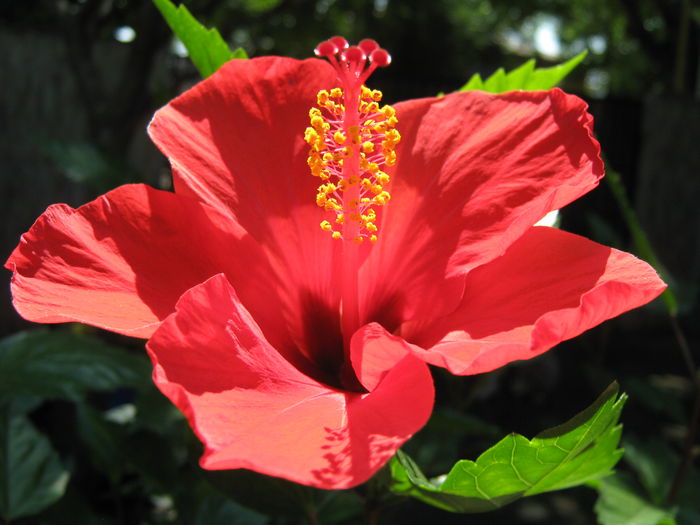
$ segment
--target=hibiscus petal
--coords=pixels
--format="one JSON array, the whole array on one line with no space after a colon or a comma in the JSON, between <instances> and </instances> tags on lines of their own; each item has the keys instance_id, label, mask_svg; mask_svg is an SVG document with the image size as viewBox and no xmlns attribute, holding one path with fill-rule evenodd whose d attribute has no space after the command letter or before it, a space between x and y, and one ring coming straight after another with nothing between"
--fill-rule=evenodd
<instances>
[{"instance_id":1,"label":"hibiscus petal","mask_svg":"<svg viewBox=\"0 0 700 525\"><path fill-rule=\"evenodd\" d=\"M200 465L208 469L245 468L322 488L345 488L364 482L393 455L400 445L427 421L433 402L432 382L426 365L409 355L394 365L370 393L355 393L334 389L302 373L285 360L268 342L223 275L218 275L186 292L177 304L176 312L164 321L147 345L154 364L154 380L163 393L184 412L194 430L206 446ZM385 342L390 351L394 341L389 339Z\"/></svg>"},{"instance_id":2,"label":"hibiscus petal","mask_svg":"<svg viewBox=\"0 0 700 525\"><path fill-rule=\"evenodd\" d=\"M467 272L499 256L529 228L551 210L560 208L595 187L603 173L598 144L592 136L592 119L583 100L556 90L545 92L515 92L498 95L476 92L454 94L439 98L410 101L395 105L402 139L397 148L398 163L392 173L391 201L384 212L379 239L363 269L364 299L368 312L365 319L376 320L389 310L397 319L408 319L449 313L461 299L463 278Z\"/></svg>"},{"instance_id":3,"label":"hibiscus petal","mask_svg":"<svg viewBox=\"0 0 700 525\"><path fill-rule=\"evenodd\" d=\"M266 252L270 265L269 279L278 283L278 292L284 305L277 311L285 321L297 346L312 359L316 359L316 341L310 340L309 326L320 321L316 318L305 318L301 315L314 309L322 313L338 310L338 286L333 286L341 243L334 242L318 226L325 216L315 202L316 190L321 181L311 175L307 162L309 147L304 141L304 131L309 124L309 109L316 104L317 91L337 86L336 74L327 62L316 59L301 61L278 57L263 57L258 59L230 61L215 74L174 100L156 113L149 127L149 135L171 162L176 193L192 196L234 217ZM315 308L299 309L300 304L312 304Z\"/></svg>"},{"instance_id":4,"label":"hibiscus petal","mask_svg":"<svg viewBox=\"0 0 700 525\"><path fill-rule=\"evenodd\" d=\"M374 390L387 374L411 353L411 346L401 338L390 334L378 323L371 323L360 328L353 336L351 342L351 358L354 371L361 384L370 391Z\"/></svg>"},{"instance_id":5,"label":"hibiscus petal","mask_svg":"<svg viewBox=\"0 0 700 525\"><path fill-rule=\"evenodd\" d=\"M250 60L233 60L223 66L218 72L175 99L156 113L148 129L151 138L169 159L174 169L176 192L189 193L211 205L233 213L248 231L257 232L248 222L254 222L264 231L270 216L292 216L292 211L296 206L315 205L315 189L319 182L311 176L307 165L308 147L304 141L304 131L309 124L309 109L316 104L317 91L337 85L336 74L327 62L315 59L301 61L280 57L264 57Z\"/></svg>"},{"instance_id":6,"label":"hibiscus petal","mask_svg":"<svg viewBox=\"0 0 700 525\"><path fill-rule=\"evenodd\" d=\"M196 201L142 185L127 185L116 189L76 210L64 204L51 206L22 238L20 243L6 263L6 267L14 272L12 287L14 306L23 317L34 322L56 322L77 321L136 337L149 337L161 320L171 313L178 298L187 289L222 271L235 272L236 265L252 270L262 255L235 222ZM253 280L248 277L247 295L253 297L265 295L267 304L274 299L265 285L266 279Z\"/></svg>"},{"instance_id":7,"label":"hibiscus petal","mask_svg":"<svg viewBox=\"0 0 700 525\"><path fill-rule=\"evenodd\" d=\"M560 342L573 337L606 320L651 301L665 289L665 285L649 265L627 253L603 246L581 237L548 227L533 227L506 251L503 256L471 272L466 279L464 298L458 310L450 315L432 322L409 323L401 332L406 339L429 350L414 349L414 353L429 363L445 367L455 374L474 374L490 371L513 361L531 358L544 352Z\"/></svg>"}]
</instances>

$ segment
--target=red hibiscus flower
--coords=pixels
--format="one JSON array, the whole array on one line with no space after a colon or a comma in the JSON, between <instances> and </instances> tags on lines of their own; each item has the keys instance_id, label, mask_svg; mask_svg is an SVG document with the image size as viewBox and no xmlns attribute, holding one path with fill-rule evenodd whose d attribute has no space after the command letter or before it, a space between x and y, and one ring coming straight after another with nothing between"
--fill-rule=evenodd
<instances>
[{"instance_id":1,"label":"red hibiscus flower","mask_svg":"<svg viewBox=\"0 0 700 525\"><path fill-rule=\"evenodd\" d=\"M584 102L559 90L494 95L472 92L401 102L393 108L378 105L382 94L361 86L374 67L388 64L389 55L369 40L350 48L336 37L316 49L330 60L270 57L234 61L157 112L148 132L172 164L175 193L140 185L123 186L75 210L65 205L52 205L24 236L5 266L14 272L12 286L15 307L25 318L39 322L77 321L147 339L157 386L182 410L206 448L200 464L207 469L246 468L323 488L346 488L367 480L427 421L434 401L428 362L462 375L489 371L515 360L529 359L603 321L654 299L665 287L652 269L635 257L552 228L533 226L540 218L595 188L604 171Z\"/></svg>"}]
</instances>

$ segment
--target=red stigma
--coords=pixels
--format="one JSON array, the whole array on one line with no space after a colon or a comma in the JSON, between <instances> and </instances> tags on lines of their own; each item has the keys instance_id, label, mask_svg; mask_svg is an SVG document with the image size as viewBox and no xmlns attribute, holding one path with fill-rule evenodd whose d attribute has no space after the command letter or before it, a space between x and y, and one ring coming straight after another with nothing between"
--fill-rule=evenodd
<instances>
[{"instance_id":1,"label":"red stigma","mask_svg":"<svg viewBox=\"0 0 700 525\"><path fill-rule=\"evenodd\" d=\"M363 39L358 45L365 53L368 57L372 52L376 50L380 47L378 43L371 39Z\"/></svg>"},{"instance_id":2,"label":"red stigma","mask_svg":"<svg viewBox=\"0 0 700 525\"><path fill-rule=\"evenodd\" d=\"M330 57L336 55L338 51L336 47L332 42L328 41L323 41L317 45L314 51L317 56Z\"/></svg>"},{"instance_id":3,"label":"red stigma","mask_svg":"<svg viewBox=\"0 0 700 525\"><path fill-rule=\"evenodd\" d=\"M370 55L370 62L378 67L384 67L388 66L391 62L391 56L385 49L378 48L373 51Z\"/></svg>"},{"instance_id":4,"label":"red stigma","mask_svg":"<svg viewBox=\"0 0 700 525\"><path fill-rule=\"evenodd\" d=\"M371 39L365 39L355 46L350 46L347 40L340 36L335 36L318 44L314 51L317 56L327 58L336 70L342 83L354 84L358 82L361 86L376 68L388 66L391 62L391 56L385 49L381 48L377 42Z\"/></svg>"},{"instance_id":5,"label":"red stigma","mask_svg":"<svg viewBox=\"0 0 700 525\"><path fill-rule=\"evenodd\" d=\"M346 49L349 45L348 41L343 37L341 36L335 36L331 38L328 41L334 45L335 45L339 52L340 51Z\"/></svg>"},{"instance_id":6,"label":"red stigma","mask_svg":"<svg viewBox=\"0 0 700 525\"><path fill-rule=\"evenodd\" d=\"M342 53L342 57L347 61L356 64L360 64L364 67L364 62L367 57L364 51L360 47L356 46L350 47Z\"/></svg>"}]
</instances>

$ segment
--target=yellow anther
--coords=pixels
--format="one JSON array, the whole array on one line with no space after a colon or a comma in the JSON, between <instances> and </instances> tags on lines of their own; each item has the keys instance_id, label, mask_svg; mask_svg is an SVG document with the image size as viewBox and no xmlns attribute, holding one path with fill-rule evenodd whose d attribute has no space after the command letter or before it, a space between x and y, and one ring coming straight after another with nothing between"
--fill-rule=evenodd
<instances>
[{"instance_id":1,"label":"yellow anther","mask_svg":"<svg viewBox=\"0 0 700 525\"><path fill-rule=\"evenodd\" d=\"M365 141L362 145L362 152L364 153L368 153L373 152L375 147L374 145L375 144L370 141Z\"/></svg>"},{"instance_id":2,"label":"yellow anther","mask_svg":"<svg viewBox=\"0 0 700 525\"><path fill-rule=\"evenodd\" d=\"M340 131L336 131L333 136L334 140L337 144L342 144L345 142L346 138L345 134Z\"/></svg>"},{"instance_id":3,"label":"yellow anther","mask_svg":"<svg viewBox=\"0 0 700 525\"><path fill-rule=\"evenodd\" d=\"M325 152L327 153L324 153L322 158L324 163L329 163L334 160L335 160L335 155L329 152Z\"/></svg>"},{"instance_id":4,"label":"yellow anther","mask_svg":"<svg viewBox=\"0 0 700 525\"><path fill-rule=\"evenodd\" d=\"M386 105L381 108L381 112L387 120L393 117L395 117L395 110L392 106Z\"/></svg>"},{"instance_id":5,"label":"yellow anther","mask_svg":"<svg viewBox=\"0 0 700 525\"><path fill-rule=\"evenodd\" d=\"M338 224L343 224L344 222L344 215L345 214L341 213L337 215L335 222Z\"/></svg>"},{"instance_id":6,"label":"yellow anther","mask_svg":"<svg viewBox=\"0 0 700 525\"><path fill-rule=\"evenodd\" d=\"M323 130L325 122L323 118L320 116L315 116L311 118L311 124L313 128L317 131L319 131Z\"/></svg>"},{"instance_id":7,"label":"yellow anther","mask_svg":"<svg viewBox=\"0 0 700 525\"><path fill-rule=\"evenodd\" d=\"M365 227L369 232L374 233L378 230L377 226L373 223L368 221L365 225Z\"/></svg>"},{"instance_id":8,"label":"yellow anther","mask_svg":"<svg viewBox=\"0 0 700 525\"><path fill-rule=\"evenodd\" d=\"M320 225L321 229L325 231L331 231L332 227L332 225L326 220L325 220L320 223Z\"/></svg>"},{"instance_id":9,"label":"yellow anther","mask_svg":"<svg viewBox=\"0 0 700 525\"><path fill-rule=\"evenodd\" d=\"M342 97L343 95L342 89L340 88L332 88L330 92L330 96L331 98L335 98L337 99Z\"/></svg>"},{"instance_id":10,"label":"yellow anther","mask_svg":"<svg viewBox=\"0 0 700 525\"><path fill-rule=\"evenodd\" d=\"M378 239L377 235L374 234L370 236L370 242L372 243L376 243Z\"/></svg>"},{"instance_id":11,"label":"yellow anther","mask_svg":"<svg viewBox=\"0 0 700 525\"><path fill-rule=\"evenodd\" d=\"M385 154L385 162L387 166L394 166L396 162L396 158L397 158L395 151L391 151Z\"/></svg>"},{"instance_id":12,"label":"yellow anther","mask_svg":"<svg viewBox=\"0 0 700 525\"><path fill-rule=\"evenodd\" d=\"M307 127L305 131L304 138L306 142L310 144L314 143L318 139L318 135L314 129L310 127Z\"/></svg>"},{"instance_id":13,"label":"yellow anther","mask_svg":"<svg viewBox=\"0 0 700 525\"><path fill-rule=\"evenodd\" d=\"M376 184L372 186L370 190L372 193L377 194L377 195L381 193L383 189L381 185L380 184Z\"/></svg>"},{"instance_id":14,"label":"yellow anther","mask_svg":"<svg viewBox=\"0 0 700 525\"><path fill-rule=\"evenodd\" d=\"M373 202L374 202L379 205L383 205L390 200L390 195L387 191L382 191L373 198Z\"/></svg>"},{"instance_id":15,"label":"yellow anther","mask_svg":"<svg viewBox=\"0 0 700 525\"><path fill-rule=\"evenodd\" d=\"M386 132L385 137L385 142L397 143L399 142L401 137L399 132L395 129L391 129Z\"/></svg>"},{"instance_id":16,"label":"yellow anther","mask_svg":"<svg viewBox=\"0 0 700 525\"><path fill-rule=\"evenodd\" d=\"M336 231L335 230L332 234L332 238L335 239L340 239L342 238L342 234L340 232Z\"/></svg>"},{"instance_id":17,"label":"yellow anther","mask_svg":"<svg viewBox=\"0 0 700 525\"><path fill-rule=\"evenodd\" d=\"M317 101L318 105L325 106L329 99L329 92L325 90L320 90L317 95Z\"/></svg>"},{"instance_id":18,"label":"yellow anther","mask_svg":"<svg viewBox=\"0 0 700 525\"><path fill-rule=\"evenodd\" d=\"M379 171L375 176L376 179L378 183L382 185L386 185L390 181L390 177L385 172Z\"/></svg>"}]
</instances>

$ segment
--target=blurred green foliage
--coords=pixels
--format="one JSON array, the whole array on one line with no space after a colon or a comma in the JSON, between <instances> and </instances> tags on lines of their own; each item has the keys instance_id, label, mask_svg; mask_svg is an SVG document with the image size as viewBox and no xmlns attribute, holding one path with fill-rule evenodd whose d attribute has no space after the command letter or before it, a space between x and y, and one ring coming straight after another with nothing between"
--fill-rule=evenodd
<instances>
[{"instance_id":1,"label":"blurred green foliage","mask_svg":"<svg viewBox=\"0 0 700 525\"><path fill-rule=\"evenodd\" d=\"M675 90L693 94L697 82L699 6L691 0L539 0L527 2L508 0L435 0L430 2L412 3L387 0L231 0L224 2L205 0L188 0L185 5L206 26L216 28L233 47L243 47L250 55L277 54L299 57L308 56L315 43L333 34L341 34L354 41L370 36L377 39L399 59L392 75L410 76L442 82L442 90L456 89L449 83L462 82L474 73L489 74L494 66L514 67L520 58L531 58L534 54L553 61L573 56L586 49L592 51L585 69L596 71L607 92L617 95L643 95L653 91ZM110 38L117 27L128 26L135 30L136 42L150 32L168 39L145 12L153 7L147 2L124 0L108 3L77 0L37 0L32 2L8 2L0 6L0 19L11 21L15 27L42 28L53 33L72 26L91 40ZM537 44L543 29L552 29L558 37L557 53L546 52Z\"/></svg>"}]
</instances>

